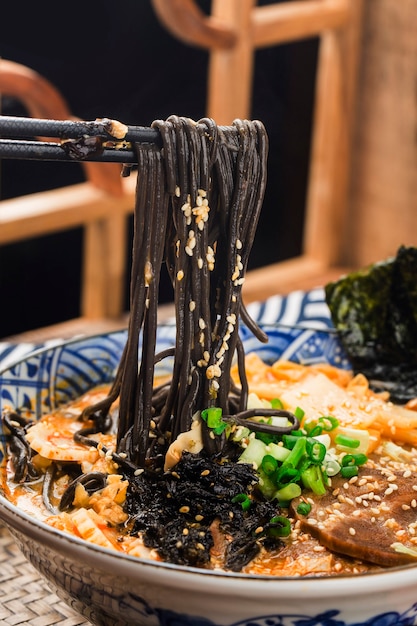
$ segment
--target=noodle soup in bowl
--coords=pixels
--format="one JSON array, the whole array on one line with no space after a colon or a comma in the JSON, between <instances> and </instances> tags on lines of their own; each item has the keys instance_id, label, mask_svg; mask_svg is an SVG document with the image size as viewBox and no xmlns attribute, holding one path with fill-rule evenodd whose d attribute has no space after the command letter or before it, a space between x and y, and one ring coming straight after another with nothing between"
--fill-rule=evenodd
<instances>
[{"instance_id":1,"label":"noodle soup in bowl","mask_svg":"<svg viewBox=\"0 0 417 626\"><path fill-rule=\"evenodd\" d=\"M104 625L183 626L297 626L304 624L323 626L388 626L417 624L417 569L412 564L339 575L280 576L226 571L219 568L207 569L164 562L141 556L134 556L85 541L80 537L46 523L36 514L37 497L23 503L11 489L5 470L7 429L3 425L1 450L3 467L0 503L0 518L6 524L23 553L61 598L92 623ZM14 410L27 419L36 420L94 388L112 381L126 342L127 332L117 332L74 340L34 352L0 373L0 396L3 409ZM348 363L337 337L331 331L271 326L264 329L270 339L266 345L254 340L244 328L240 330L245 350L271 364L280 358L297 363L326 363L347 369ZM158 351L172 345L175 330L171 325L158 328Z\"/></svg>"}]
</instances>

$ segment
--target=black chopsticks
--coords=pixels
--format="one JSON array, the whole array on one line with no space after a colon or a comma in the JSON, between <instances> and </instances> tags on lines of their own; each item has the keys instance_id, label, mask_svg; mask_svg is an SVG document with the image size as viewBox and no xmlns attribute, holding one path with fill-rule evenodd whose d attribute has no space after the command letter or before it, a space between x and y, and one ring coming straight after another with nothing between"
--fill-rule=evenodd
<instances>
[{"instance_id":1,"label":"black chopsticks","mask_svg":"<svg viewBox=\"0 0 417 626\"><path fill-rule=\"evenodd\" d=\"M131 143L153 143L160 144L161 139L159 131L153 128L137 126L127 126L117 121L105 118L93 121L54 120L7 116L0 116L0 150L0 158L29 160L64 161L97 161L127 163L136 163L136 157ZM28 139L30 137L45 137L58 138L60 142L51 142ZM4 139L22 137L26 139Z\"/></svg>"},{"instance_id":2,"label":"black chopsticks","mask_svg":"<svg viewBox=\"0 0 417 626\"><path fill-rule=\"evenodd\" d=\"M113 162L125 164L132 164L137 163L137 158L134 151L126 148L110 149L103 148L92 151L87 151L83 154L78 150L74 157L69 151L70 143L57 143L37 141L4 140L0 139L0 158L22 160L59 161L75 162L80 161ZM71 145L71 150L75 147Z\"/></svg>"}]
</instances>

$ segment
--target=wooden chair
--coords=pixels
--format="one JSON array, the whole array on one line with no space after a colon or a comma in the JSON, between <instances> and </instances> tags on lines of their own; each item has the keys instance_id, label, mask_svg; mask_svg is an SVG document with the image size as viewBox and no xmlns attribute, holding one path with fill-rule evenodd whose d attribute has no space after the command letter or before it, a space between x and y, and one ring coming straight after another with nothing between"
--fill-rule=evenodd
<instances>
[{"instance_id":1,"label":"wooden chair","mask_svg":"<svg viewBox=\"0 0 417 626\"><path fill-rule=\"evenodd\" d=\"M229 124L236 118L250 118L254 56L257 49L316 36L320 39L317 74L313 132L305 222L301 256L249 272L244 287L244 296L247 302L296 289L305 289L324 284L346 271L347 253L344 240L349 184L353 120L360 48L363 0L300 0L257 6L256 0L213 0L210 15L205 15L192 0L151 0L161 21L172 34L189 44L206 48L210 54L207 114L221 124Z\"/></svg>"},{"instance_id":2,"label":"wooden chair","mask_svg":"<svg viewBox=\"0 0 417 626\"><path fill-rule=\"evenodd\" d=\"M82 291L81 298L81 318L50 329L50 336L65 336L85 331L89 327L92 332L120 323L123 313L123 290L125 282L127 233L126 216L133 211L136 179L135 175L125 178L121 177L119 164L85 162L83 165L86 181L82 183L11 199L0 202L0 245L13 243L29 238L82 226L84 230ZM0 60L0 94L12 96L23 104L31 117L63 120L74 119L63 97L51 83L31 69L8 60Z\"/></svg>"}]
</instances>

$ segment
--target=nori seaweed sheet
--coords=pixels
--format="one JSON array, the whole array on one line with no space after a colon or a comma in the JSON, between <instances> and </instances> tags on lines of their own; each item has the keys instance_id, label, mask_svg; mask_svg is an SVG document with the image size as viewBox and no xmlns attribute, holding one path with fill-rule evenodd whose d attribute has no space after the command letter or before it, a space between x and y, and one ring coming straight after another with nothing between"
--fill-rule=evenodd
<instances>
[{"instance_id":1,"label":"nori seaweed sheet","mask_svg":"<svg viewBox=\"0 0 417 626\"><path fill-rule=\"evenodd\" d=\"M401 246L396 256L349 274L325 286L325 298L331 314L332 321L355 372L362 372L369 378L372 387L378 390L385 389L389 391L393 401L403 403L417 396L417 248Z\"/></svg>"}]
</instances>

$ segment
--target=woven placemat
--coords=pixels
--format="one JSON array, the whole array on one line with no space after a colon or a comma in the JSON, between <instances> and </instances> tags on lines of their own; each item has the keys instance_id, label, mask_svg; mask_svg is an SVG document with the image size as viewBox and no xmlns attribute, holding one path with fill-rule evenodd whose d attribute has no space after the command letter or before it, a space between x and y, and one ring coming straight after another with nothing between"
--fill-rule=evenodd
<instances>
[{"instance_id":1,"label":"woven placemat","mask_svg":"<svg viewBox=\"0 0 417 626\"><path fill-rule=\"evenodd\" d=\"M0 624L18 626L26 625L35 626L90 626L92 625L76 613L53 593L39 574L20 552L9 532L4 526L0 524Z\"/></svg>"}]
</instances>

